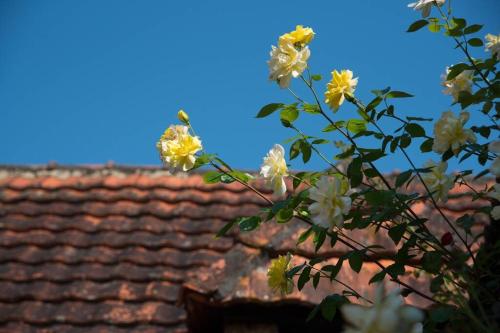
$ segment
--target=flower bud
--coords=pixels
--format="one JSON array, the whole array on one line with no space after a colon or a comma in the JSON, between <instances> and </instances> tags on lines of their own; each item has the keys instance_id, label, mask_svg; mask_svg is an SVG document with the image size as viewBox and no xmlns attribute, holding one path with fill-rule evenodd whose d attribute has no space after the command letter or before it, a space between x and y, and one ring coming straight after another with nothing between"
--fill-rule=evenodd
<instances>
[{"instance_id":1,"label":"flower bud","mask_svg":"<svg viewBox=\"0 0 500 333\"><path fill-rule=\"evenodd\" d=\"M189 123L189 118L186 112L181 109L180 111L179 109L177 116L180 121L184 124L188 125Z\"/></svg>"},{"instance_id":2,"label":"flower bud","mask_svg":"<svg viewBox=\"0 0 500 333\"><path fill-rule=\"evenodd\" d=\"M442 235L441 240L441 244L444 246L450 245L453 241L453 237L451 233L450 232L446 232L446 233Z\"/></svg>"}]
</instances>

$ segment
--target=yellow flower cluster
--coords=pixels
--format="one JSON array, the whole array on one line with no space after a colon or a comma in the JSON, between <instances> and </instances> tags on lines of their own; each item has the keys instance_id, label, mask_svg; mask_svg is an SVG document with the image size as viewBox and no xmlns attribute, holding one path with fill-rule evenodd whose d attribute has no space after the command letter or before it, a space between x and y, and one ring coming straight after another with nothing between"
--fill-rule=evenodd
<instances>
[{"instance_id":1,"label":"yellow flower cluster","mask_svg":"<svg viewBox=\"0 0 500 333\"><path fill-rule=\"evenodd\" d=\"M349 70L343 70L339 73L336 69L332 73L332 79L327 85L327 90L325 93L325 101L335 113L344 101L346 95L353 96L354 91L358 82L358 78L353 78L353 72Z\"/></svg>"},{"instance_id":2,"label":"yellow flower cluster","mask_svg":"<svg viewBox=\"0 0 500 333\"><path fill-rule=\"evenodd\" d=\"M157 148L160 154L161 159L165 165L172 169L179 169L183 171L187 171L193 167L196 159L195 154L202 149L201 140L196 136L189 135L189 129L187 126L179 125L172 125L166 130L157 143Z\"/></svg>"},{"instance_id":3,"label":"yellow flower cluster","mask_svg":"<svg viewBox=\"0 0 500 333\"><path fill-rule=\"evenodd\" d=\"M302 25L297 25L295 30L280 36L279 41L280 46L288 43L299 46L301 48L310 43L314 37L315 33L311 28L307 27L304 28Z\"/></svg>"},{"instance_id":4,"label":"yellow flower cluster","mask_svg":"<svg viewBox=\"0 0 500 333\"><path fill-rule=\"evenodd\" d=\"M271 289L276 292L283 294L290 294L293 290L293 281L286 276L286 272L291 268L290 266L292 256L289 254L285 256L278 256L278 258L272 260L267 272L268 280L268 284Z\"/></svg>"},{"instance_id":5,"label":"yellow flower cluster","mask_svg":"<svg viewBox=\"0 0 500 333\"><path fill-rule=\"evenodd\" d=\"M269 79L278 83L281 88L286 88L290 85L291 79L299 77L307 67L307 61L310 55L310 51L307 45L312 39L314 35L312 28L305 28L299 25L296 30L285 34L279 38L278 47L272 45L272 49L270 53L271 58L268 62L269 70L270 72Z\"/></svg>"}]
</instances>

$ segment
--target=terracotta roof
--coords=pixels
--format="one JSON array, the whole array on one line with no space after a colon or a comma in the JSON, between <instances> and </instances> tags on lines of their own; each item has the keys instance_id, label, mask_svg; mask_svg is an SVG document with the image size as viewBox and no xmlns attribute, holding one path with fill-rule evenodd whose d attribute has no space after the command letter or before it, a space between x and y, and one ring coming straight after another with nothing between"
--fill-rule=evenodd
<instances>
[{"instance_id":1,"label":"terracotta roof","mask_svg":"<svg viewBox=\"0 0 500 333\"><path fill-rule=\"evenodd\" d=\"M240 216L256 213L266 202L237 184L204 185L200 175L173 176L158 168L136 167L25 167L3 166L0 172L0 332L187 332L187 312L180 304L191 292L206 296L209 301L225 304L241 301L270 302L281 301L280 297L271 293L266 284L266 270L270 257L295 249L295 237L306 228L296 220L284 225L266 223L255 232L243 234L235 231L226 237L215 239L214 235L226 222ZM338 275L342 281L359 287L362 293L373 292L367 282L378 268L372 263L365 263L359 275L346 268ZM316 293L307 286L304 293L295 293L288 297L289 301L315 303L328 293L343 291L340 285L321 282ZM454 191L458 195L442 208L454 218L485 202L473 201L460 187ZM353 231L350 235L365 244L382 243L390 250L395 246L382 237L369 231ZM432 218L438 236L447 230L438 216L424 204L413 207ZM330 262L334 263L347 249L338 244L333 249L325 246L321 253ZM296 263L314 255L311 243L300 247ZM413 284L426 284L408 276L408 281ZM485 217L477 216L478 226L486 222ZM255 185L269 195L260 182ZM417 302L410 295L409 302Z\"/></svg>"}]
</instances>

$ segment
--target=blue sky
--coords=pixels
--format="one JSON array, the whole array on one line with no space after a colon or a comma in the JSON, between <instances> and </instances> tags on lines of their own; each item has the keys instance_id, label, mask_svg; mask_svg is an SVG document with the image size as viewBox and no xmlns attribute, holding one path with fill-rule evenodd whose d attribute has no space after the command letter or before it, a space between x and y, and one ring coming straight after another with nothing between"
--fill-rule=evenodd
<instances>
[{"instance_id":1,"label":"blue sky","mask_svg":"<svg viewBox=\"0 0 500 333\"><path fill-rule=\"evenodd\" d=\"M333 69L350 68L360 78L356 95L366 102L371 98L370 90L387 86L413 93L417 97L397 102L397 111L404 115L437 117L450 106L450 98L441 94L440 76L446 66L463 60L462 54L453 49L452 41L439 34L432 34L426 30L411 34L405 32L409 24L421 17L406 7L407 1L236 1L61 1L28 1L0 0L0 164L41 164L53 161L62 164L97 164L112 161L120 164L147 165L160 164L154 146L163 129L176 121L176 112L180 107L187 111L207 150L218 153L232 165L246 169L257 169L269 148L293 134L280 126L276 116L260 120L253 118L262 105L272 102L293 102L291 95L268 80L267 60L271 44L275 44L278 36L300 24L313 27L317 35L311 45L310 65L312 72L324 75L317 89L321 92ZM500 32L500 3L496 0L458 1L454 2L455 15L486 26L479 36ZM320 118L303 115L297 126L312 134L326 125ZM384 171L408 168L401 158L386 158L378 163ZM346 105L333 118L349 118L354 108ZM312 100L298 80L291 86L306 99ZM307 169L320 169L326 166L314 157ZM429 158L413 150L412 154L419 165ZM323 150L330 157L336 153L334 147L323 146ZM301 163L292 161L294 169L305 169ZM482 121L474 115L470 123ZM469 163L462 167L474 167L475 163Z\"/></svg>"}]
</instances>

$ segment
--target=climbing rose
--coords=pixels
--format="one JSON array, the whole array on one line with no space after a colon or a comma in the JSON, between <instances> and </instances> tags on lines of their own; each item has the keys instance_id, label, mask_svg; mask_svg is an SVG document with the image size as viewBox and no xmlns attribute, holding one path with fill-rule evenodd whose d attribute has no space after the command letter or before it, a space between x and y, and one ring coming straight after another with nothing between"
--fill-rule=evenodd
<instances>
[{"instance_id":1,"label":"climbing rose","mask_svg":"<svg viewBox=\"0 0 500 333\"><path fill-rule=\"evenodd\" d=\"M271 185L275 195L282 196L287 190L285 181L284 177L288 176L288 169L286 164L284 148L280 144L275 144L265 157L263 163L261 167L260 174L266 179L267 183Z\"/></svg>"},{"instance_id":2,"label":"climbing rose","mask_svg":"<svg viewBox=\"0 0 500 333\"><path fill-rule=\"evenodd\" d=\"M488 34L484 37L487 41L486 45L486 50L488 50L491 52L492 56L496 55L496 59L500 61L500 34L496 36L492 34Z\"/></svg>"},{"instance_id":3,"label":"climbing rose","mask_svg":"<svg viewBox=\"0 0 500 333\"><path fill-rule=\"evenodd\" d=\"M433 196L436 200L440 200L444 202L448 200L448 192L453 188L454 184L454 180L452 176L446 174L447 166L447 162L443 162L437 163L431 160L429 160L425 165L424 163L424 168L431 168L430 172L422 174L422 178L424 182L431 192Z\"/></svg>"},{"instance_id":4,"label":"climbing rose","mask_svg":"<svg viewBox=\"0 0 500 333\"><path fill-rule=\"evenodd\" d=\"M358 78L353 78L353 72L349 70L343 70L339 73L336 69L332 73L332 79L327 85L327 89L325 93L325 101L335 113L344 101L346 95L352 96L358 82Z\"/></svg>"},{"instance_id":5,"label":"climbing rose","mask_svg":"<svg viewBox=\"0 0 500 333\"><path fill-rule=\"evenodd\" d=\"M476 138L472 130L463 128L464 124L469 120L469 113L465 111L461 112L458 118L450 111L445 111L440 118L434 125L434 141L432 149L436 152L442 154L451 148L451 149L456 156L459 153L461 146L468 142L475 143Z\"/></svg>"},{"instance_id":6,"label":"climbing rose","mask_svg":"<svg viewBox=\"0 0 500 333\"><path fill-rule=\"evenodd\" d=\"M278 83L281 88L285 88L289 87L291 79L299 77L307 67L307 61L310 55L310 49L306 46L299 50L290 42L280 42L279 47L272 46L272 49L270 53L271 58L268 62L270 72L269 79Z\"/></svg>"},{"instance_id":7,"label":"climbing rose","mask_svg":"<svg viewBox=\"0 0 500 333\"><path fill-rule=\"evenodd\" d=\"M314 201L316 201L309 206L309 212L313 215L312 220L318 225L329 228L334 225L340 227L343 225L344 219L343 215L349 213L351 206L351 198L346 194L350 190L348 182L343 178L332 177L323 175L309 191L309 198Z\"/></svg>"},{"instance_id":8,"label":"climbing rose","mask_svg":"<svg viewBox=\"0 0 500 333\"><path fill-rule=\"evenodd\" d=\"M442 86L446 88L443 91L443 93L448 95L452 95L455 102L458 101L459 96L461 92L467 92L471 93L472 89L472 84L473 70L465 70L463 71L455 77L447 81L447 76L451 70L447 66L446 73L442 77L443 83L442 81Z\"/></svg>"},{"instance_id":9,"label":"climbing rose","mask_svg":"<svg viewBox=\"0 0 500 333\"><path fill-rule=\"evenodd\" d=\"M196 159L195 154L202 149L201 140L196 136L190 136L187 126L179 125L172 125L166 130L157 143L157 148L160 154L161 159L166 166L173 170L179 169L183 171L187 171L193 167Z\"/></svg>"},{"instance_id":10,"label":"climbing rose","mask_svg":"<svg viewBox=\"0 0 500 333\"><path fill-rule=\"evenodd\" d=\"M422 326L421 322L424 318L422 312L416 308L404 304L403 300L398 291L394 291L385 296L385 291L382 283L377 287L374 304L369 307L353 304L345 304L341 306L341 311L349 326L344 331L344 333L418 333L422 331Z\"/></svg>"},{"instance_id":11,"label":"climbing rose","mask_svg":"<svg viewBox=\"0 0 500 333\"><path fill-rule=\"evenodd\" d=\"M275 292L283 294L290 294L293 290L293 281L286 276L286 272L291 268L290 264L292 256L289 253L285 256L278 256L278 258L272 260L267 272L268 280L268 284L271 289Z\"/></svg>"},{"instance_id":12,"label":"climbing rose","mask_svg":"<svg viewBox=\"0 0 500 333\"><path fill-rule=\"evenodd\" d=\"M430 14L432 6L436 4L436 2L438 6L442 6L445 2L445 0L419 0L419 1L412 3L408 4L408 7L412 8L415 10L421 10L422 12L422 17L428 17Z\"/></svg>"},{"instance_id":13,"label":"climbing rose","mask_svg":"<svg viewBox=\"0 0 500 333\"><path fill-rule=\"evenodd\" d=\"M293 45L297 45L301 48L306 45L310 43L314 37L315 33L311 28L307 27L304 28L302 25L297 25L295 30L280 36L279 41L279 45L290 43Z\"/></svg>"}]
</instances>

